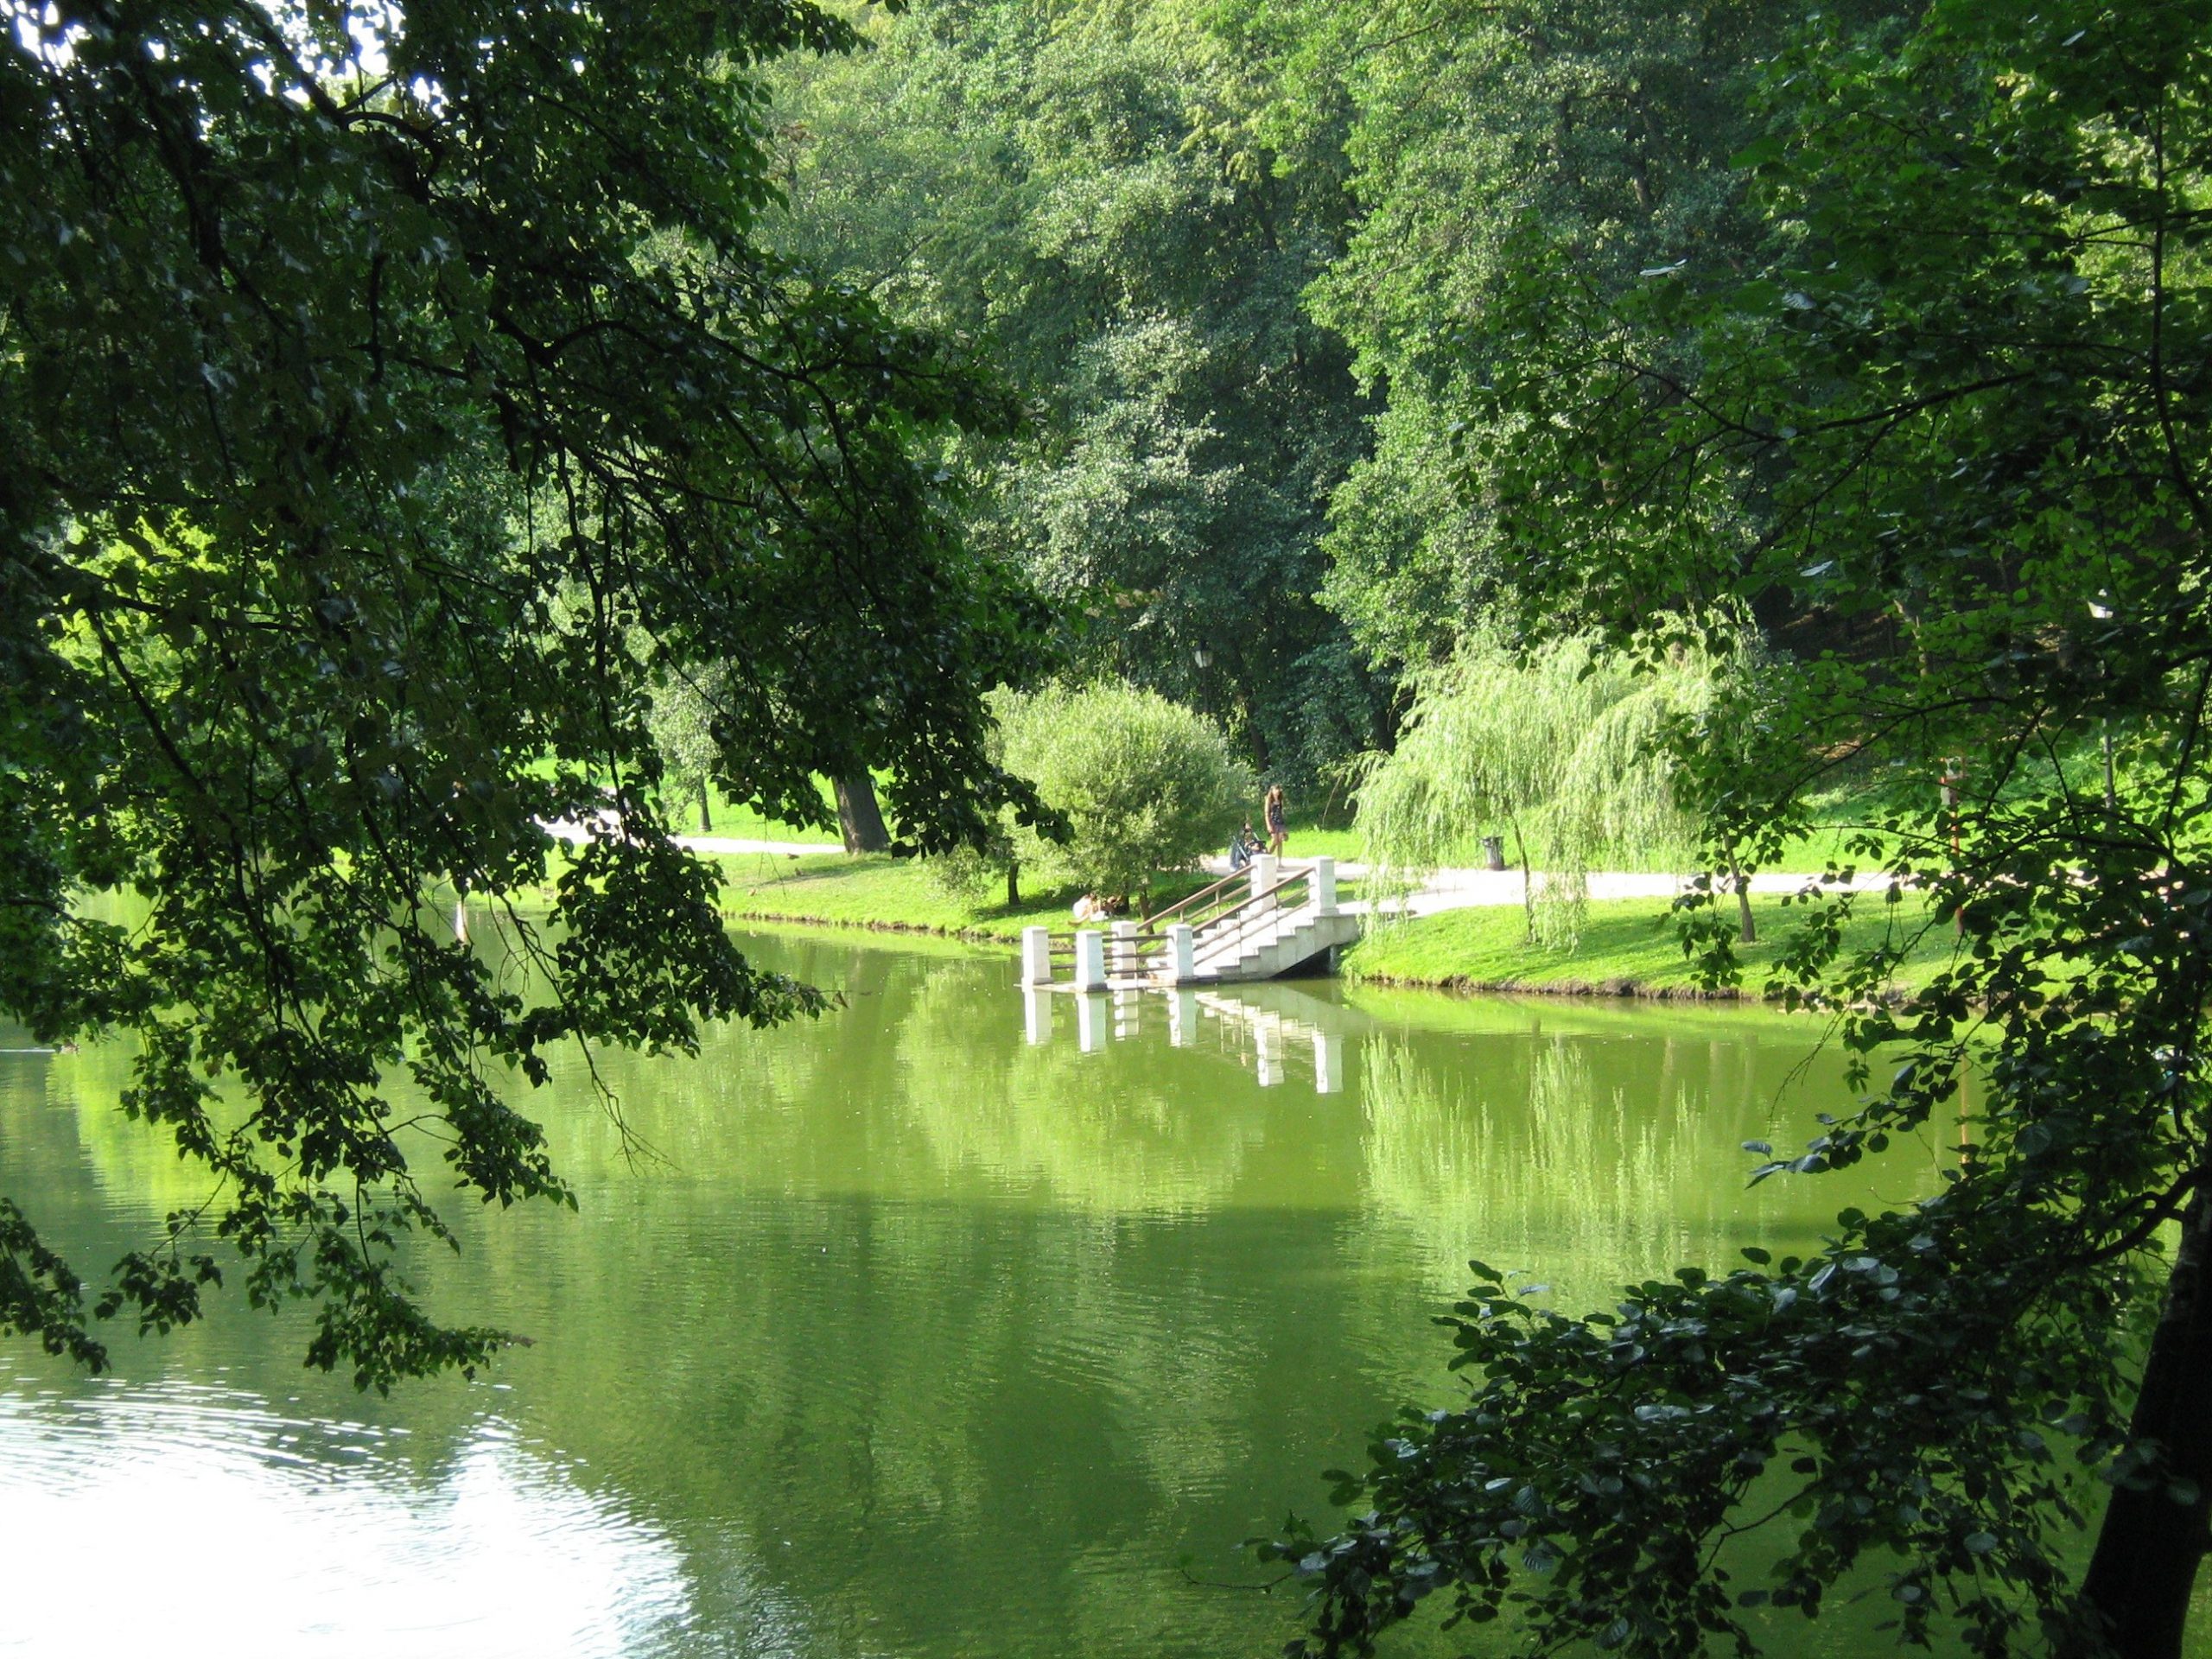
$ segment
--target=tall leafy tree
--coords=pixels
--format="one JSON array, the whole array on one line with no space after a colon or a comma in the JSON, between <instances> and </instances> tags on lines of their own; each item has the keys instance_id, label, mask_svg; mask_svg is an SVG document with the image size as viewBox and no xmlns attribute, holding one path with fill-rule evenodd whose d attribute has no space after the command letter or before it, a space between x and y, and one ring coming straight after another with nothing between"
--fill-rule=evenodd
<instances>
[{"instance_id":1,"label":"tall leafy tree","mask_svg":"<svg viewBox=\"0 0 2212 1659\"><path fill-rule=\"evenodd\" d=\"M1332 495L1325 598L1379 662L1419 664L1449 654L1513 581L1511 537L1501 531L1491 491L1461 487L1462 454L1451 435L1486 421L1485 385L1512 368L1516 343L1494 302L1498 283L1540 249L1543 270L1567 268L1617 294L1646 270L1689 260L1709 265L1752 257L1753 227L1726 160L1751 135L1745 94L1796 18L1789 9L1719 0L1656 7L1633 0L1389 0L1371 7L1306 4L1285 54L1271 129L1294 130L1319 118L1345 123L1344 163L1358 215L1344 250L1312 283L1311 310L1353 350L1355 373L1375 401L1370 449ZM1905 10L1902 4L1856 0L1827 11L1847 16Z\"/></svg>"},{"instance_id":2,"label":"tall leafy tree","mask_svg":"<svg viewBox=\"0 0 2212 1659\"><path fill-rule=\"evenodd\" d=\"M880 29L871 54L793 70L786 161L791 214L774 231L787 250L880 296L896 315L957 332L984 348L1032 406L1030 427L1017 442L958 448L949 462L979 485L972 520L977 537L1033 572L1044 589L1090 614L1082 645L1089 667L1121 674L1220 716L1262 764L1304 779L1376 738L1378 693L1351 658L1344 630L1314 599L1325 575L1319 544L1327 497L1358 452L1357 405L1342 346L1304 315L1300 296L1338 251L1347 208L1329 132L1305 140L1309 165L1289 166L1261 124L1277 39L1231 9L1128 0L1074 0L1052 5L927 3Z\"/></svg>"},{"instance_id":3,"label":"tall leafy tree","mask_svg":"<svg viewBox=\"0 0 2212 1659\"><path fill-rule=\"evenodd\" d=\"M686 1052L702 1019L775 1020L816 1007L815 993L747 966L715 918L713 871L673 848L657 805L649 686L721 662L715 770L729 793L778 811L820 812L813 772L890 765L893 804L925 845L972 835L1008 791L983 755L981 693L1006 675L1039 614L1023 586L951 538L916 446L947 423L1004 429L1000 402L861 296L807 284L760 250L754 226L771 197L761 63L776 53L849 45L849 26L804 0L514 8L443 0L398 8L64 0L9 8L0 52L0 1008L48 1038L101 1034L138 1047L124 1109L208 1171L210 1198L118 1267L96 1306L162 1329L194 1317L227 1240L257 1303L313 1300L312 1361L369 1383L485 1357L500 1333L427 1319L393 1266L405 1233L448 1236L423 1185L423 1160L484 1201L565 1197L538 1131L497 1079L543 1080L547 1046L567 1039ZM97 1365L80 1274L38 1242L32 1209L0 1200L0 1324ZM431 895L455 885L493 900L541 977L527 998L431 920ZM607 816L612 830L558 864L550 928L509 907L549 875L548 819ZM411 1073L435 1117L403 1130L378 1084L394 1067Z\"/></svg>"},{"instance_id":4,"label":"tall leafy tree","mask_svg":"<svg viewBox=\"0 0 2212 1659\"><path fill-rule=\"evenodd\" d=\"M1617 296L1528 241L1489 291L1512 349L1472 435L1465 485L1485 493L1529 613L1628 629L1654 598L1735 594L1793 620L1805 650L1750 760L1685 746L1724 834L1768 845L1802 821L1804 790L1846 755L1897 760L1922 804L1895 815L1891 893L1920 887L1959 943L1953 963L1908 1006L1876 1001L1897 947L1841 954L1836 925L1853 898L1813 893L1786 978L1842 1004L1865 1093L1833 1106L1802 1152L1758 1155L1757 1178L1815 1179L1927 1129L1962 1149L1929 1195L1875 1216L1848 1210L1809 1257L1688 1266L1586 1317L1532 1307L1486 1268L1453 1320L1471 1392L1457 1407L1394 1427L1365 1482L1373 1508L1333 1543L1289 1546L1319 1591L1316 1647L1358 1653L1434 1590L1476 1618L1517 1609L1540 1650L1581 1641L1653 1656L1751 1643L1763 1602L1815 1614L1846 1581L1888 1598L1904 1641L1954 1624L1978 1650L2178 1655L2212 1495L2212 1087L2206 1060L2212 880L2212 300L2204 252L2212 172L2212 16L2195 0L2014 7L1939 0L1897 38L1820 22L1772 67L1760 136L1741 156L1767 229L1749 269L1696 258ZM1764 1531L1771 1570L1748 1581L1732 1538ZM1706 925L1714 971L1729 969L1725 930ZM2118 749L2109 788L2095 760L2105 734Z\"/></svg>"}]
</instances>

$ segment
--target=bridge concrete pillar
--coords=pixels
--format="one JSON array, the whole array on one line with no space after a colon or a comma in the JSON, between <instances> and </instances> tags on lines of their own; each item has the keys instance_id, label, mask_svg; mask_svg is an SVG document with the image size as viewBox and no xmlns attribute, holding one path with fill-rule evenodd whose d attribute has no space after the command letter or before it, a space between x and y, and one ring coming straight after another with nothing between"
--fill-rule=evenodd
<instances>
[{"instance_id":1,"label":"bridge concrete pillar","mask_svg":"<svg viewBox=\"0 0 2212 1659\"><path fill-rule=\"evenodd\" d=\"M1084 993L1103 991L1106 986L1103 933L1098 929L1078 930L1075 935L1076 948L1074 977L1076 990Z\"/></svg>"},{"instance_id":2,"label":"bridge concrete pillar","mask_svg":"<svg viewBox=\"0 0 2212 1659\"><path fill-rule=\"evenodd\" d=\"M1250 894L1255 899L1275 886L1281 879L1279 859L1272 854L1259 854L1252 859ZM1261 909L1273 909L1275 901L1268 900Z\"/></svg>"},{"instance_id":3,"label":"bridge concrete pillar","mask_svg":"<svg viewBox=\"0 0 2212 1659\"><path fill-rule=\"evenodd\" d=\"M1174 924L1168 928L1169 959L1172 983L1178 986L1188 984L1195 980L1194 950L1194 930L1187 924Z\"/></svg>"},{"instance_id":4,"label":"bridge concrete pillar","mask_svg":"<svg viewBox=\"0 0 2212 1659\"><path fill-rule=\"evenodd\" d=\"M1042 925L1025 927L1021 935L1021 983L1026 987L1050 985L1052 979L1049 929Z\"/></svg>"},{"instance_id":5,"label":"bridge concrete pillar","mask_svg":"<svg viewBox=\"0 0 2212 1659\"><path fill-rule=\"evenodd\" d=\"M1337 914L1338 909L1334 859L1326 856L1315 858L1311 882L1313 899L1317 916L1328 917Z\"/></svg>"}]
</instances>

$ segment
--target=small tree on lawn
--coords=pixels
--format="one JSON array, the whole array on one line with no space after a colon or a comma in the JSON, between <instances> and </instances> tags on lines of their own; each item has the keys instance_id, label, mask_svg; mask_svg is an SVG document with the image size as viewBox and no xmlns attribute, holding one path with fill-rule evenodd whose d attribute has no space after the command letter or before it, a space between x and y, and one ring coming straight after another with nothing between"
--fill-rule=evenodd
<instances>
[{"instance_id":1,"label":"small tree on lawn","mask_svg":"<svg viewBox=\"0 0 2212 1659\"><path fill-rule=\"evenodd\" d=\"M1031 696L1003 695L998 703L1007 770L1032 784L1046 804L1065 815L1071 832L1065 844L1054 845L1027 830L1016 836L1020 858L1094 893L1146 901L1156 874L1192 868L1205 854L1221 847L1257 798L1257 783L1249 771L1233 757L1223 732L1205 716L1154 693L1116 683L1081 688L1053 687Z\"/></svg>"},{"instance_id":2,"label":"small tree on lawn","mask_svg":"<svg viewBox=\"0 0 2212 1659\"><path fill-rule=\"evenodd\" d=\"M973 905L983 904L993 887L1002 885L1006 909L1012 910L1020 906L1020 880L1027 837L1022 836L1014 813L1001 809L988 823L982 837L927 858L924 866L937 886L948 895ZM1001 688L988 699L994 720L986 739L986 755L994 766L1005 766L1006 733L1003 721L1022 696L1010 688Z\"/></svg>"}]
</instances>

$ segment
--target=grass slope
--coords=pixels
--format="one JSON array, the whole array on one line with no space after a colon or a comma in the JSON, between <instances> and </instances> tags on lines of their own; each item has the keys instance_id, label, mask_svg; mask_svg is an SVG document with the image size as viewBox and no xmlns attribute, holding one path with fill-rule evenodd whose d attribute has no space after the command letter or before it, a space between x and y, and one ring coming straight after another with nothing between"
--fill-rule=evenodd
<instances>
[{"instance_id":1,"label":"grass slope","mask_svg":"<svg viewBox=\"0 0 2212 1659\"><path fill-rule=\"evenodd\" d=\"M721 906L724 917L734 920L780 920L909 930L1016 942L1023 927L1041 925L1064 930L1073 925L1071 909L1078 894L1074 888L1024 888L1022 906L972 902L944 892L919 861L882 855L816 854L798 855L743 854L721 856L725 881ZM1198 875L1170 875L1159 878L1154 902L1166 904L1213 879Z\"/></svg>"},{"instance_id":2,"label":"grass slope","mask_svg":"<svg viewBox=\"0 0 2212 1659\"><path fill-rule=\"evenodd\" d=\"M1582 938L1572 950L1550 951L1527 943L1523 913L1518 906L1479 906L1384 925L1372 931L1345 954L1343 969L1355 979L1389 984L1653 995L1700 995L1669 908L1657 899L1592 902ZM1916 942L1893 983L1901 993L1918 988L1949 957L1955 938L1947 925L1929 925L1924 906L1910 897L1893 907L1872 894L1862 898L1844 938L1846 952L1866 950L1889 939ZM1743 964L1742 995L1757 997L1770 977L1778 950L1804 913L1773 895L1754 899L1758 944L1737 948Z\"/></svg>"}]
</instances>

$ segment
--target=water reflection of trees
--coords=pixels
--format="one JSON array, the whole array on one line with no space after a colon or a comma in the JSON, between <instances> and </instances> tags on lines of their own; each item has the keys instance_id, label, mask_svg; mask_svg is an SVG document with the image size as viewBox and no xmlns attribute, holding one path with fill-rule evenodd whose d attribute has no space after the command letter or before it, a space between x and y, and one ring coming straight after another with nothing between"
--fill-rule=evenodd
<instances>
[{"instance_id":1,"label":"water reflection of trees","mask_svg":"<svg viewBox=\"0 0 2212 1659\"><path fill-rule=\"evenodd\" d=\"M1036 1185L1054 1203L1102 1214L1187 1211L1213 1208L1236 1186L1249 1151L1266 1139L1267 1112L1249 1085L1202 1056L1167 1048L1154 1033L1115 1043L1086 1055L1067 1039L1030 1046L1009 1021L978 1027L978 1008L968 986L942 976L922 987L900 1028L902 1113L919 1128L946 1169L975 1171L1000 1184Z\"/></svg>"},{"instance_id":2,"label":"water reflection of trees","mask_svg":"<svg viewBox=\"0 0 2212 1659\"><path fill-rule=\"evenodd\" d=\"M815 1655L889 1651L1024 1651L1048 1628L1068 1651L1146 1651L1147 1632L1205 1651L1262 1650L1249 1604L1194 1593L1170 1567L1184 1548L1228 1568L1223 1546L1321 1501L1313 1471L1345 1459L1443 1350L1421 1322L1458 1293L1469 1254L1540 1273L1567 1303L1602 1302L1610 1282L1816 1222L1858 1193L1770 1185L1745 1208L1739 1140L1776 1134L1775 1094L1806 1044L1789 1030L1763 1050L1742 1031L1650 1016L1560 1027L1559 1014L1449 1006L1492 1023L1347 1038L1347 1092L1261 1087L1217 1046L1169 1047L1156 1001L1143 1005L1136 1033L1081 1054L1065 1002L1052 1042L1031 1046L1002 962L909 957L836 943L772 962L847 992L846 1008L793 1031L715 1033L696 1063L601 1056L601 1075L661 1160L630 1166L577 1062L517 1103L543 1120L583 1210L456 1214L467 1252L423 1262L445 1313L505 1324L538 1339L499 1365L524 1432L587 1461L577 1479L665 1532L683 1552L700 1625L773 1649L777 1607L809 1610L793 1643ZM88 1166L112 1199L154 1174L148 1136L114 1109L124 1056L71 1057L76 1112L52 1111L53 1145L8 1147L101 1211ZM214 1344L192 1332L160 1350L278 1398L299 1389L296 1342L255 1317ZM396 1402L423 1452L465 1444L482 1395L436 1385Z\"/></svg>"},{"instance_id":3,"label":"water reflection of trees","mask_svg":"<svg viewBox=\"0 0 2212 1659\"><path fill-rule=\"evenodd\" d=\"M1374 1039L1362 1057L1369 1192L1376 1208L1413 1237L1440 1291L1459 1290L1471 1255L1503 1268L1524 1268L1576 1306L1687 1260L1722 1263L1742 1243L1805 1236L1856 1192L1774 1185L1748 1192L1743 1141L1772 1133L1782 1075L1745 1046L1656 1035L1630 1042L1527 1034L1516 1041L1457 1045L1446 1051L1396 1036Z\"/></svg>"}]
</instances>

